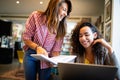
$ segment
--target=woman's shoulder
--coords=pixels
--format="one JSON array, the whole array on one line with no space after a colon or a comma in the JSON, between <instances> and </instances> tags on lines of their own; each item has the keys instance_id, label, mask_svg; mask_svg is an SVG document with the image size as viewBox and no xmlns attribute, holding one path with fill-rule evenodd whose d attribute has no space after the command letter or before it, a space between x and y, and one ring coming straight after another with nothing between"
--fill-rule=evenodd
<instances>
[{"instance_id":1,"label":"woman's shoulder","mask_svg":"<svg viewBox=\"0 0 120 80\"><path fill-rule=\"evenodd\" d=\"M34 11L33 10L32 15L36 21L42 22L40 23L43 24L44 24L46 20L46 15L45 17L44 12L40 11Z\"/></svg>"},{"instance_id":2,"label":"woman's shoulder","mask_svg":"<svg viewBox=\"0 0 120 80\"><path fill-rule=\"evenodd\" d=\"M42 15L44 13L41 11L34 11L33 10L32 15Z\"/></svg>"}]
</instances>

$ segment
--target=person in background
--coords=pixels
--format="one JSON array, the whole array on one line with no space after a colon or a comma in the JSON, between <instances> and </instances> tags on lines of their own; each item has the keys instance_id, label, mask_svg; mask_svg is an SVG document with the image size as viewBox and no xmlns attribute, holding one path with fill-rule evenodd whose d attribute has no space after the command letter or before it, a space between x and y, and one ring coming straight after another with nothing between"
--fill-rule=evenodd
<instances>
[{"instance_id":1,"label":"person in background","mask_svg":"<svg viewBox=\"0 0 120 80\"><path fill-rule=\"evenodd\" d=\"M66 33L66 28L67 24L66 23L66 19L69 15L72 9L72 5L70 0L50 0L50 1L47 8L45 12L39 11L33 11L33 12L29 17L26 22L25 29L25 30L22 35L22 40L23 38L24 44L25 44L23 48L25 52L24 61L23 60L24 64L25 76L25 80L37 80L37 72L38 74L38 80L48 80L50 76L51 70L50 63L44 61L40 61L30 56L32 54L42 54L48 57L58 56L60 54L61 48L63 41L63 39Z\"/></svg>"},{"instance_id":2,"label":"person in background","mask_svg":"<svg viewBox=\"0 0 120 80\"><path fill-rule=\"evenodd\" d=\"M108 42L106 42L105 38L104 40L102 36L95 26L88 22L80 21L82 22L77 23L76 27L75 28L72 32L71 39L72 53L75 53L73 54L78 56L77 57L75 61L77 63L93 64L106 65L113 65L113 66L115 65L116 57L112 47L111 46Z\"/></svg>"}]
</instances>

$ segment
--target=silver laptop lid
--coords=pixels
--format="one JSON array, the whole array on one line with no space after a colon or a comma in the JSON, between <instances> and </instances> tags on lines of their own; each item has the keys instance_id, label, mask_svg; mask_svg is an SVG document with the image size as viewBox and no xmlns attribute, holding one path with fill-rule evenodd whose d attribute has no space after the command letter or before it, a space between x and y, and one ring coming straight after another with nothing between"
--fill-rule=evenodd
<instances>
[{"instance_id":1,"label":"silver laptop lid","mask_svg":"<svg viewBox=\"0 0 120 80\"><path fill-rule=\"evenodd\" d=\"M115 75L117 71L117 68L115 66L101 65L89 64L75 63L58 63L58 71L60 80L114 80Z\"/></svg>"}]
</instances>

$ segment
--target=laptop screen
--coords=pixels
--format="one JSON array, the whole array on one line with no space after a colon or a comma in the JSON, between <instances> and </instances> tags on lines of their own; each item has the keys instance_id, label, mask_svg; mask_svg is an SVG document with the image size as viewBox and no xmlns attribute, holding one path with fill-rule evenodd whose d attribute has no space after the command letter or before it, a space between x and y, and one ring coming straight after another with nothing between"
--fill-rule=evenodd
<instances>
[{"instance_id":1,"label":"laptop screen","mask_svg":"<svg viewBox=\"0 0 120 80\"><path fill-rule=\"evenodd\" d=\"M115 66L101 65L90 64L76 63L58 63L58 71L60 80L114 80L115 75L117 71L117 68Z\"/></svg>"}]
</instances>

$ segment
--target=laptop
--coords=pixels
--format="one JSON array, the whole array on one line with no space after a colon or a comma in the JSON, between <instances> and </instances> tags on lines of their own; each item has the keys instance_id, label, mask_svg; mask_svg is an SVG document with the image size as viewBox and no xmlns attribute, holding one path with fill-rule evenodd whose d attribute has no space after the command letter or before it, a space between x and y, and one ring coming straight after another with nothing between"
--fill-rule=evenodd
<instances>
[{"instance_id":1,"label":"laptop","mask_svg":"<svg viewBox=\"0 0 120 80\"><path fill-rule=\"evenodd\" d=\"M118 68L114 66L102 65L89 64L77 63L58 63L58 71L60 80L114 80L115 74L116 76L117 69Z\"/></svg>"}]
</instances>

